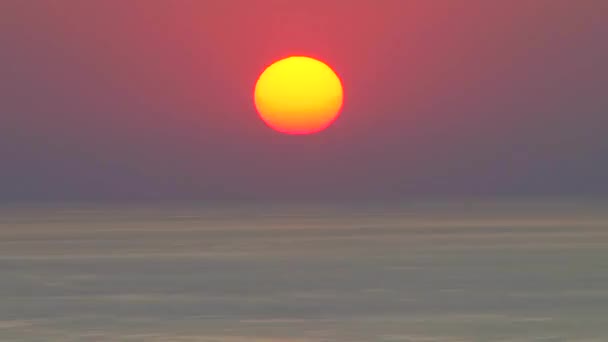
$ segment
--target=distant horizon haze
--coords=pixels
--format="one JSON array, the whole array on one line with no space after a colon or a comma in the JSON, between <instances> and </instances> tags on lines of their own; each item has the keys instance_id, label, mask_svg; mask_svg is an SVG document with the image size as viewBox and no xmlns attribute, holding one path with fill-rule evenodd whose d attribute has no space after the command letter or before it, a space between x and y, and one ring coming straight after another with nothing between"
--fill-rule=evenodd
<instances>
[{"instance_id":1,"label":"distant horizon haze","mask_svg":"<svg viewBox=\"0 0 608 342\"><path fill-rule=\"evenodd\" d=\"M6 1L0 5L0 200L190 200L305 200L309 199L392 200L429 197L510 196L608 197L608 99L606 95L608 48L608 7L604 0L472 1L296 1L132 1ZM301 54L320 58L332 66L344 82L345 100L341 116L324 132L307 136L290 136L271 131L259 118L253 105L253 87L261 71L279 58Z\"/></svg>"}]
</instances>

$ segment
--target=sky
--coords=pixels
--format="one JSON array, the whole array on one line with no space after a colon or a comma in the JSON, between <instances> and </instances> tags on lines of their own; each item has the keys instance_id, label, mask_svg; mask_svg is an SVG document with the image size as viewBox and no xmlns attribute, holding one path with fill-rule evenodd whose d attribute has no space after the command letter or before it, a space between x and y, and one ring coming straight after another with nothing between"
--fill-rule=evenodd
<instances>
[{"instance_id":1,"label":"sky","mask_svg":"<svg viewBox=\"0 0 608 342\"><path fill-rule=\"evenodd\" d=\"M608 4L605 0L469 1L376 1L186 0L180 1L66 0L32 1L8 0L0 2L0 200L188 199L205 200L230 199L261 200L288 199L402 199L432 196L608 196L608 95L608 43ZM291 55L306 55L327 61L341 77L345 90L345 103L341 116L330 128L318 134L303 136L284 135L269 129L258 117L253 106L253 88L258 75L272 62Z\"/></svg>"}]
</instances>

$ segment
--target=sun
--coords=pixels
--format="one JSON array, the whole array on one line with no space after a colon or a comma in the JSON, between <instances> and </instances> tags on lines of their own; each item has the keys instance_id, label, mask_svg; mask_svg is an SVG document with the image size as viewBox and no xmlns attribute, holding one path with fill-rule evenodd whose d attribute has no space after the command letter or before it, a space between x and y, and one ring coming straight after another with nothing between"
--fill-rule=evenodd
<instances>
[{"instance_id":1,"label":"sun","mask_svg":"<svg viewBox=\"0 0 608 342\"><path fill-rule=\"evenodd\" d=\"M344 92L341 80L335 72L326 64L316 59L303 56L293 56L278 61L266 68L260 76L255 86L254 99L256 109L263 121L272 128L280 132L291 134L309 134L318 132L327 128L339 115L343 105Z\"/></svg>"}]
</instances>

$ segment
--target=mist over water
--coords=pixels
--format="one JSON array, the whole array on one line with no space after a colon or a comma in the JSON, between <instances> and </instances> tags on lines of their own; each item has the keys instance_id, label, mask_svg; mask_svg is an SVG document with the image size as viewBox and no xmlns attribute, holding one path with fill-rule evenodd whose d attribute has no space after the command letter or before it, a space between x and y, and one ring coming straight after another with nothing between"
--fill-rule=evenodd
<instances>
[{"instance_id":1,"label":"mist over water","mask_svg":"<svg viewBox=\"0 0 608 342\"><path fill-rule=\"evenodd\" d=\"M108 205L79 203L50 206L27 204L0 207L0 341L203 341L207 342L312 341L605 341L608 337L608 203L596 201L460 201L377 204L214 204L188 203L157 205Z\"/></svg>"}]
</instances>

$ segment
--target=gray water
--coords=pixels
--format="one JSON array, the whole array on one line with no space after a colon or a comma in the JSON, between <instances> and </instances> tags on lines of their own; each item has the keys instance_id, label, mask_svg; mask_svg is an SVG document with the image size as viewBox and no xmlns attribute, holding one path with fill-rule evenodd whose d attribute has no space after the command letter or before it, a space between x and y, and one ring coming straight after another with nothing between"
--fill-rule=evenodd
<instances>
[{"instance_id":1,"label":"gray water","mask_svg":"<svg viewBox=\"0 0 608 342\"><path fill-rule=\"evenodd\" d=\"M608 204L595 201L464 201L388 204L261 204L257 205L217 204L116 205L86 204L42 205L22 204L0 207L0 341L181 341L238 342L285 341L608 341Z\"/></svg>"}]
</instances>

